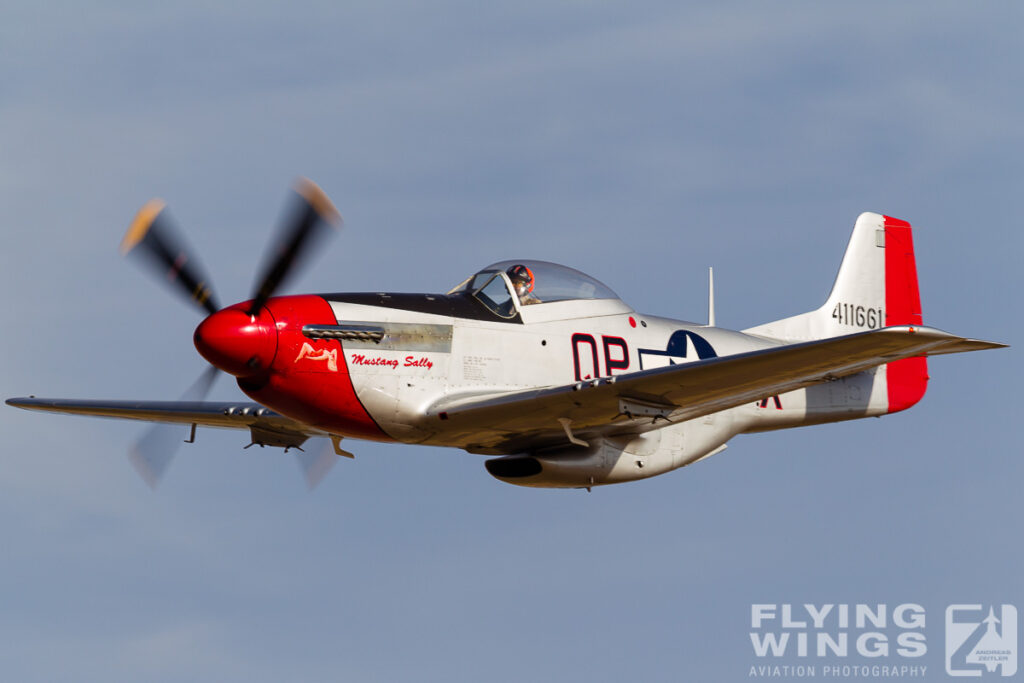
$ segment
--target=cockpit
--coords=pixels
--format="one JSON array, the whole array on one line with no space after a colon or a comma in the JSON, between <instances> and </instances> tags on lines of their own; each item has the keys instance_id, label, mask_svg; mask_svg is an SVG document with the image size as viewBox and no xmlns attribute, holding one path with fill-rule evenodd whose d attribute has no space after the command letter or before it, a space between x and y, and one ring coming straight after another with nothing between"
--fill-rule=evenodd
<instances>
[{"instance_id":1,"label":"cockpit","mask_svg":"<svg viewBox=\"0 0 1024 683\"><path fill-rule=\"evenodd\" d=\"M575 301L608 300L618 301L618 296L601 282L577 270L554 263L532 260L511 260L495 263L481 270L452 289L448 294L462 294L472 296L500 318L511 319L528 307L540 304Z\"/></svg>"}]
</instances>

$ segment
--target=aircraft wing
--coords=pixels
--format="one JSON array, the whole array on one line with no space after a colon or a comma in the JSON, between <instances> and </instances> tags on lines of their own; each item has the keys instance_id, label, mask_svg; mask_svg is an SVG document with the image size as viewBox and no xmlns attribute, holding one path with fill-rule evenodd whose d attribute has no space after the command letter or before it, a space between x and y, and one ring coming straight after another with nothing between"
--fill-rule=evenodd
<instances>
[{"instance_id":1,"label":"aircraft wing","mask_svg":"<svg viewBox=\"0 0 1024 683\"><path fill-rule=\"evenodd\" d=\"M123 401L55 399L28 397L7 399L6 404L28 410L137 420L183 426L192 425L194 440L196 426L242 429L249 429L252 445L298 448L297 458L309 488L313 489L326 475L340 455L355 457L341 448L339 438L277 413L257 403L239 403L192 401ZM150 487L156 487L181 441L173 427L159 426L151 429L128 453L132 464ZM302 452L301 446L311 437L332 437L333 450Z\"/></svg>"},{"instance_id":2,"label":"aircraft wing","mask_svg":"<svg viewBox=\"0 0 1024 683\"><path fill-rule=\"evenodd\" d=\"M7 399L6 404L25 409L58 413L139 420L144 421L226 428L253 429L310 436L325 436L323 432L276 413L256 403L241 403L186 401L120 401L55 399L28 397Z\"/></svg>"},{"instance_id":3,"label":"aircraft wing","mask_svg":"<svg viewBox=\"0 0 1024 683\"><path fill-rule=\"evenodd\" d=\"M554 387L493 395L449 399L431 406L430 414L447 421L446 434L450 428L473 442L472 452L504 454L566 442L571 433L575 438L627 428L638 416L671 418L672 423L692 419L774 395L837 379L904 358L1004 347L1003 344L963 338L932 328L916 326L896 326L849 335L788 345Z\"/></svg>"}]
</instances>

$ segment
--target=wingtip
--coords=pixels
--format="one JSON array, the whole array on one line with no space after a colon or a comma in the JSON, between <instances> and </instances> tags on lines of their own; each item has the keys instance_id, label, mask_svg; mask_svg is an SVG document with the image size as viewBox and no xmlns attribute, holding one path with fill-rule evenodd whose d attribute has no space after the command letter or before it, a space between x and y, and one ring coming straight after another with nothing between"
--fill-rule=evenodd
<instances>
[{"instance_id":1,"label":"wingtip","mask_svg":"<svg viewBox=\"0 0 1024 683\"><path fill-rule=\"evenodd\" d=\"M973 350L992 350L997 349L1010 348L1009 344L998 342L984 340L970 339L965 339L964 341L974 346Z\"/></svg>"},{"instance_id":2,"label":"wingtip","mask_svg":"<svg viewBox=\"0 0 1024 683\"><path fill-rule=\"evenodd\" d=\"M30 396L28 397L13 397L5 400L6 404L13 407L23 408L30 408L36 400L34 396Z\"/></svg>"},{"instance_id":3,"label":"wingtip","mask_svg":"<svg viewBox=\"0 0 1024 683\"><path fill-rule=\"evenodd\" d=\"M927 355L936 355L1006 348L1010 346L1004 343L964 337L935 328L916 325L900 325L883 328L877 332L886 332L892 334L910 334L935 340L935 346L929 350Z\"/></svg>"}]
</instances>

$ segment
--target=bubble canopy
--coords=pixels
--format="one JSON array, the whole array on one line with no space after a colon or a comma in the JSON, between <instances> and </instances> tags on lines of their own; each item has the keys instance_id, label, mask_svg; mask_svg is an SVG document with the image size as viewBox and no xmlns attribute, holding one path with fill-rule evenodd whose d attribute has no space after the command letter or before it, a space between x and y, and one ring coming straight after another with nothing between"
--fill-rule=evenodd
<instances>
[{"instance_id":1,"label":"bubble canopy","mask_svg":"<svg viewBox=\"0 0 1024 683\"><path fill-rule=\"evenodd\" d=\"M542 303L576 300L611 299L619 298L612 290L598 280L575 269L555 263L536 260L508 260L492 264L472 276L453 289L450 293L467 291L472 283L478 283L478 276L488 273L506 272L515 265L523 265L530 269L534 277L534 287L531 293Z\"/></svg>"}]
</instances>

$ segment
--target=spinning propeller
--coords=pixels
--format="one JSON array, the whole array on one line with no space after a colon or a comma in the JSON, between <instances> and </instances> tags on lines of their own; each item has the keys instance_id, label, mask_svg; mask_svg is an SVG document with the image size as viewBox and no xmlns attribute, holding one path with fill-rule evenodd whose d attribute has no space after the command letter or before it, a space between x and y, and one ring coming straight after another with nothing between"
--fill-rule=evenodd
<instances>
[{"instance_id":1,"label":"spinning propeller","mask_svg":"<svg viewBox=\"0 0 1024 683\"><path fill-rule=\"evenodd\" d=\"M254 286L251 300L243 307L220 308L205 269L172 220L162 200L154 199L146 203L134 218L121 244L121 253L134 257L161 281L185 297L208 315L195 331L195 346L211 365L182 396L182 401L203 401L221 370L240 376L250 376L264 370L269 363L265 350L274 331L268 314L262 315L265 304L328 236L341 225L341 217L325 193L312 181L301 177L293 187L294 195L287 213L268 249ZM130 459L148 485L155 488L181 442L184 426L170 424L158 424L146 432L131 448ZM300 459L311 487L320 479L309 476L311 468L325 469L321 458L313 459Z\"/></svg>"}]
</instances>

